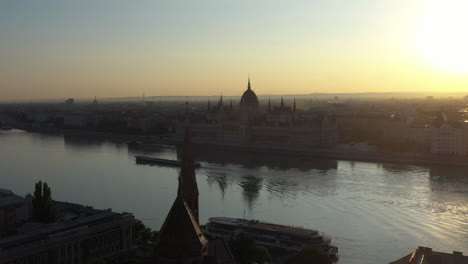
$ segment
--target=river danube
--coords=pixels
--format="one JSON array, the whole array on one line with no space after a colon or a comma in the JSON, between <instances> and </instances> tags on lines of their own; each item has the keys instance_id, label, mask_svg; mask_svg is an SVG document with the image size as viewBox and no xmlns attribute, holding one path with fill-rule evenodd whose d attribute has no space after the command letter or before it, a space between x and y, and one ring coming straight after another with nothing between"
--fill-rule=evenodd
<instances>
[{"instance_id":1,"label":"river danube","mask_svg":"<svg viewBox=\"0 0 468 264\"><path fill-rule=\"evenodd\" d=\"M324 232L332 238L332 243L340 249L340 263L387 263L408 254L419 246L427 246L439 251L451 252L455 250L468 253L468 168L432 167L314 159L309 157L275 154L270 155L202 148L194 148L195 157L203 166L196 171L200 195L200 222L205 223L210 216L245 217L283 224L303 226ZM173 147L128 146L127 144L26 133L21 131L0 132L0 188L10 189L21 195L33 192L34 183L40 180L47 181L52 188L54 199L88 205L98 208L130 212L154 229L160 228L176 195L178 170L176 168L136 165L134 155L142 155L175 159L180 153Z\"/></svg>"}]
</instances>

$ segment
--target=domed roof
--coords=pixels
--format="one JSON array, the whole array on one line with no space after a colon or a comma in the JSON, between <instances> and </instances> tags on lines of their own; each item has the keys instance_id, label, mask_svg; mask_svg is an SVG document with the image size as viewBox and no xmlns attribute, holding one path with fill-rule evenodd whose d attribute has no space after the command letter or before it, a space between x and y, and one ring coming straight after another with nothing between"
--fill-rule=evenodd
<instances>
[{"instance_id":1,"label":"domed roof","mask_svg":"<svg viewBox=\"0 0 468 264\"><path fill-rule=\"evenodd\" d=\"M240 105L243 106L258 107L259 103L259 101L255 93L251 88L250 84L250 80L249 78L248 84L248 88L243 94L241 98Z\"/></svg>"}]
</instances>

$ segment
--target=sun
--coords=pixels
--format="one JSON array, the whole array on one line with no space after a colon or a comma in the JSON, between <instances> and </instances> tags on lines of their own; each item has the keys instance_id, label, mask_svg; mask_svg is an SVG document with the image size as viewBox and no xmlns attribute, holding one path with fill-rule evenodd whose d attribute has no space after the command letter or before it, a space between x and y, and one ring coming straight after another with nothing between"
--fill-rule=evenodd
<instances>
[{"instance_id":1,"label":"sun","mask_svg":"<svg viewBox=\"0 0 468 264\"><path fill-rule=\"evenodd\" d=\"M468 74L468 0L435 0L427 2L429 8L422 20L417 35L417 47L418 51L423 58L436 67L451 73L462 74Z\"/></svg>"}]
</instances>

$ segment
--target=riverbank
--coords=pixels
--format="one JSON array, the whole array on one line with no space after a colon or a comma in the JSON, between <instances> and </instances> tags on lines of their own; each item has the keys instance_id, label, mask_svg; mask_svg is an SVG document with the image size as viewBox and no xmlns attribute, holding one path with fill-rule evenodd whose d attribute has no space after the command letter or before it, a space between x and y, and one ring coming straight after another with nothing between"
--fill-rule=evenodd
<instances>
[{"instance_id":1,"label":"riverbank","mask_svg":"<svg viewBox=\"0 0 468 264\"><path fill-rule=\"evenodd\" d=\"M286 145L282 146L275 146L263 144L237 144L205 142L193 140L194 145L210 146L210 147L262 153L272 153L276 152L291 155L295 155L342 160L387 163L391 163L415 165L459 166L462 167L468 167L468 157L464 156L458 156L436 155L428 153L400 153L392 152L370 151L349 150L326 148L306 148L298 146L291 147ZM151 145L179 145L180 141L168 135L157 135L153 136L147 135L138 135L91 131L84 131L64 129L48 128L23 128L19 128L33 133L56 134L70 137L105 140L110 141L131 144L131 143Z\"/></svg>"},{"instance_id":2,"label":"riverbank","mask_svg":"<svg viewBox=\"0 0 468 264\"><path fill-rule=\"evenodd\" d=\"M428 165L451 166L468 167L468 157L462 156L448 156L434 155L429 153L425 154L417 153L399 153L389 152L369 151L347 150L342 150L326 148L307 148L274 147L263 145L232 145L226 144L222 145L205 142L206 143L197 143L207 146L227 148L236 150L263 153L269 153L278 152L290 155L297 155L321 158L342 160L351 161L376 162L381 163L391 163L413 165Z\"/></svg>"}]
</instances>

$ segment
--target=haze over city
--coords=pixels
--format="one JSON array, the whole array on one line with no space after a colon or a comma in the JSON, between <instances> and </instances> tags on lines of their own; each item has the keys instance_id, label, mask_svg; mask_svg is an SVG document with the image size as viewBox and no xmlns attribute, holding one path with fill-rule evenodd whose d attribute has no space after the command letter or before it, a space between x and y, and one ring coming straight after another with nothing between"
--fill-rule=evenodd
<instances>
[{"instance_id":1,"label":"haze over city","mask_svg":"<svg viewBox=\"0 0 468 264\"><path fill-rule=\"evenodd\" d=\"M39 1L28 0L24 1L1 1L0 6L0 32L3 40L0 49L0 100L59 98L79 98L140 96L144 93L149 96L172 95L240 95L249 73L257 94L301 94L317 92L334 93L377 92L463 92L468 85L468 38L465 32L468 22L464 12L468 7L467 1L457 0L406 1L402 0L383 1L363 0L350 1L328 0L306 1L140 1Z\"/></svg>"},{"instance_id":2,"label":"haze over city","mask_svg":"<svg viewBox=\"0 0 468 264\"><path fill-rule=\"evenodd\" d=\"M239 0L235 1L213 0L77 0L0 0L0 264L444 264L468 264L468 0Z\"/></svg>"}]
</instances>

